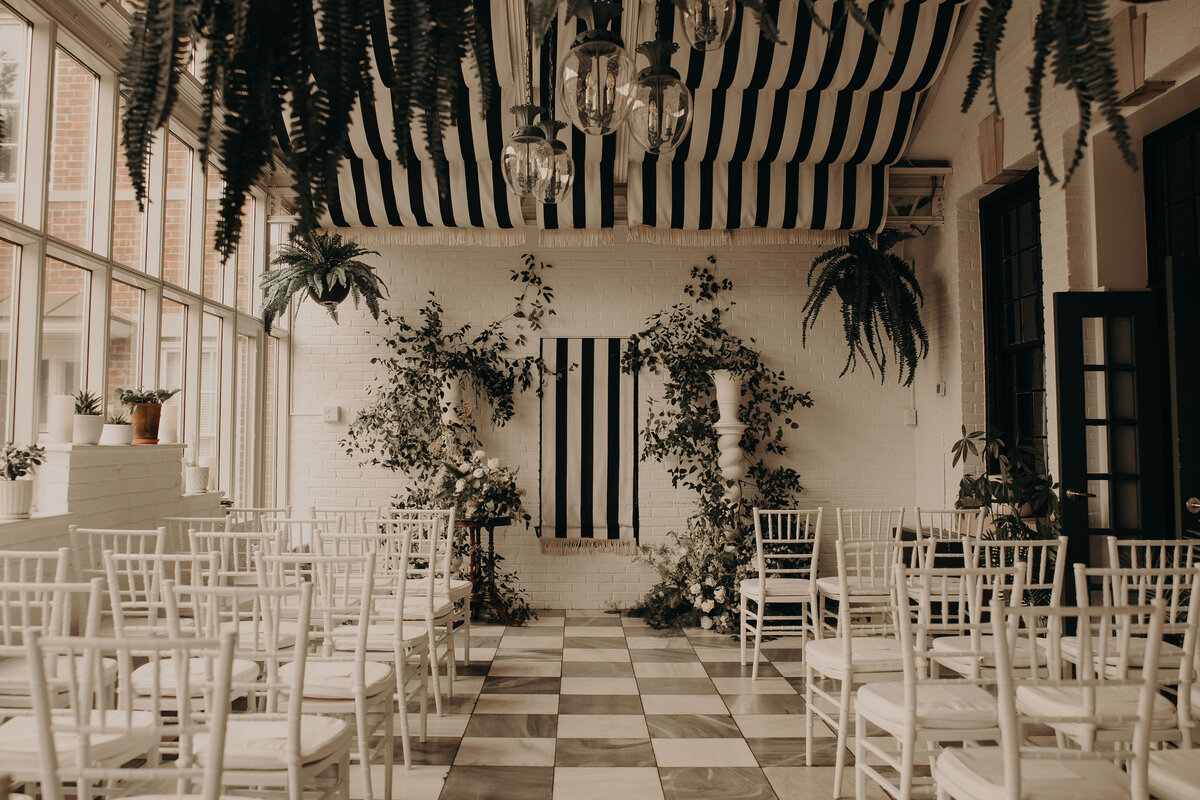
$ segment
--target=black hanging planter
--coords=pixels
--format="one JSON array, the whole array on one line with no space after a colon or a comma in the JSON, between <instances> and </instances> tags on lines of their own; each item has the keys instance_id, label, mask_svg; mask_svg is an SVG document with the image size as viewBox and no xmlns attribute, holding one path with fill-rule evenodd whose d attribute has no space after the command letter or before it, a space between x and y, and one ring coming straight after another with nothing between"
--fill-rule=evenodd
<instances>
[{"instance_id":1,"label":"black hanging planter","mask_svg":"<svg viewBox=\"0 0 1200 800\"><path fill-rule=\"evenodd\" d=\"M308 291L310 297L313 301L322 306L328 308L335 307L345 300L349 294L350 288L348 283L335 283L332 287L322 283L322 290L319 292L315 291L310 287Z\"/></svg>"}]
</instances>

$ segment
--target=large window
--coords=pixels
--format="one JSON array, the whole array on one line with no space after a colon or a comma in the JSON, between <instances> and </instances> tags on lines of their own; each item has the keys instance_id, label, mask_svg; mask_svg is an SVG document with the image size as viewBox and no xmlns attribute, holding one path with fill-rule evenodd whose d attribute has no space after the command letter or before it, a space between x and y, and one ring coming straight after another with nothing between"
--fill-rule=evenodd
<instances>
[{"instance_id":1,"label":"large window","mask_svg":"<svg viewBox=\"0 0 1200 800\"><path fill-rule=\"evenodd\" d=\"M181 420L186 406L187 390L186 381L187 325L188 309L186 305L164 297L162 302L159 359L159 384L161 388L182 390L167 402L179 406Z\"/></svg>"},{"instance_id":2,"label":"large window","mask_svg":"<svg viewBox=\"0 0 1200 800\"><path fill-rule=\"evenodd\" d=\"M266 348L263 385L261 450L263 458L262 468L263 504L269 507L280 507L285 503L278 477L279 442L277 432L280 403L282 396L282 362L284 346L276 335L266 337Z\"/></svg>"},{"instance_id":3,"label":"large window","mask_svg":"<svg viewBox=\"0 0 1200 800\"><path fill-rule=\"evenodd\" d=\"M166 185L166 199L164 205L163 242L162 259L164 280L182 286L188 286L188 270L190 250L190 238L192 179L194 166L192 149L173 134L168 135Z\"/></svg>"},{"instance_id":4,"label":"large window","mask_svg":"<svg viewBox=\"0 0 1200 800\"><path fill-rule=\"evenodd\" d=\"M54 258L46 258L44 277L40 380L39 418L45 431L49 395L72 394L87 383L87 352L88 348L91 275L89 271Z\"/></svg>"},{"instance_id":5,"label":"large window","mask_svg":"<svg viewBox=\"0 0 1200 800\"><path fill-rule=\"evenodd\" d=\"M145 269L145 240L146 216L144 212L139 210L138 205L123 153L117 153L117 177L113 207L112 257L114 261L137 270ZM121 102L121 112L123 113L125 103Z\"/></svg>"},{"instance_id":6,"label":"large window","mask_svg":"<svg viewBox=\"0 0 1200 800\"><path fill-rule=\"evenodd\" d=\"M215 246L215 235L219 217L220 201L224 188L224 182L220 172L210 164L206 177L204 236L203 281L202 292L206 298L218 301L223 300L224 290L224 265Z\"/></svg>"},{"instance_id":7,"label":"large window","mask_svg":"<svg viewBox=\"0 0 1200 800\"><path fill-rule=\"evenodd\" d=\"M236 370L237 390L235 412L233 463L234 467L233 496L236 504L251 506L255 504L253 474L254 402L256 398L256 344L253 337L239 333L236 338Z\"/></svg>"},{"instance_id":8,"label":"large window","mask_svg":"<svg viewBox=\"0 0 1200 800\"><path fill-rule=\"evenodd\" d=\"M96 148L98 76L61 47L56 50L52 110L50 180L47 204L47 231L52 235L81 247L90 248L94 209L93 205L96 170Z\"/></svg>"},{"instance_id":9,"label":"large window","mask_svg":"<svg viewBox=\"0 0 1200 800\"><path fill-rule=\"evenodd\" d=\"M106 399L114 406L113 392L121 387L135 388L141 385L142 324L145 292L141 289L114 279L111 285L106 375Z\"/></svg>"},{"instance_id":10,"label":"large window","mask_svg":"<svg viewBox=\"0 0 1200 800\"><path fill-rule=\"evenodd\" d=\"M21 254L21 247L5 240L0 240L0 435L7 440L8 430L8 412L10 397L10 380L13 314L16 300L15 291L17 276L17 270Z\"/></svg>"},{"instance_id":11,"label":"large window","mask_svg":"<svg viewBox=\"0 0 1200 800\"><path fill-rule=\"evenodd\" d=\"M1043 297L1037 172L992 194L981 202L981 212L984 278L987 414L989 431L1011 445L1016 439L1035 447L1039 470L1044 470L1047 441Z\"/></svg>"},{"instance_id":12,"label":"large window","mask_svg":"<svg viewBox=\"0 0 1200 800\"><path fill-rule=\"evenodd\" d=\"M219 481L219 470L221 450L222 332L223 320L217 315L205 313L203 319L200 357L199 430L197 452L198 456L212 459L211 481Z\"/></svg>"},{"instance_id":13,"label":"large window","mask_svg":"<svg viewBox=\"0 0 1200 800\"><path fill-rule=\"evenodd\" d=\"M26 118L30 27L28 23L5 6L0 4L0 214L20 220L25 163L24 152L26 136Z\"/></svg>"}]
</instances>

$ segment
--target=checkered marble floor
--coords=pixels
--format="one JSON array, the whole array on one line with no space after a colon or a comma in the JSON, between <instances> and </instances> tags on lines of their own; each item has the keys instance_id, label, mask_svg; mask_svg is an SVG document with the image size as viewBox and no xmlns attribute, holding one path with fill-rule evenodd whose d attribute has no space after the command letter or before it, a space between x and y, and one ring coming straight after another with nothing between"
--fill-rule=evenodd
<instances>
[{"instance_id":1,"label":"checkered marble floor","mask_svg":"<svg viewBox=\"0 0 1200 800\"><path fill-rule=\"evenodd\" d=\"M430 708L428 742L414 744L414 768L396 770L395 796L415 800L662 800L830 798L835 751L832 731L818 722L815 767L804 768L803 668L795 638L766 642L758 680L751 680L749 667L740 667L737 640L704 631L666 632L649 629L644 622L605 611L539 611L540 618L521 628L475 625L472 638L472 665L460 669L454 697L439 719ZM847 769L843 792L853 792L853 774Z\"/></svg>"}]
</instances>

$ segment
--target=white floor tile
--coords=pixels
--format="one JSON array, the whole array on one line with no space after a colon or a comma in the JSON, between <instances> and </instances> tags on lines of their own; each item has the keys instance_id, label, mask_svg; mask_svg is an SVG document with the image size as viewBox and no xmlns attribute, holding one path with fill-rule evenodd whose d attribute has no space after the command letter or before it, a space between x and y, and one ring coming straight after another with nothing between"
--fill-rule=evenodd
<instances>
[{"instance_id":1,"label":"white floor tile","mask_svg":"<svg viewBox=\"0 0 1200 800\"><path fill-rule=\"evenodd\" d=\"M645 717L641 715L560 715L558 719L558 738L570 738L643 739L649 738Z\"/></svg>"},{"instance_id":2,"label":"white floor tile","mask_svg":"<svg viewBox=\"0 0 1200 800\"><path fill-rule=\"evenodd\" d=\"M623 800L662 800L663 794L657 769L653 767L631 768L585 767L569 768L557 767L555 772L553 800L612 800L617 797Z\"/></svg>"},{"instance_id":3,"label":"white floor tile","mask_svg":"<svg viewBox=\"0 0 1200 800\"><path fill-rule=\"evenodd\" d=\"M757 767L757 762L753 754L744 740L733 738L719 738L715 739L653 739L652 742L658 767Z\"/></svg>"}]
</instances>

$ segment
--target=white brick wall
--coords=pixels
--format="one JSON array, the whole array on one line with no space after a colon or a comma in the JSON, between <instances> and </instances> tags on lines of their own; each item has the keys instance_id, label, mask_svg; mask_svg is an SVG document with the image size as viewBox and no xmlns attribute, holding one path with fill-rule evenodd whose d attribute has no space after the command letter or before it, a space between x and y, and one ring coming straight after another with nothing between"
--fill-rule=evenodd
<instances>
[{"instance_id":1,"label":"white brick wall","mask_svg":"<svg viewBox=\"0 0 1200 800\"><path fill-rule=\"evenodd\" d=\"M806 504L911 506L914 495L914 444L920 431L904 425L912 394L891 380L883 386L864 371L838 379L844 358L839 321L822 326L802 349L799 311L807 296L806 271L819 248L775 247L704 249L666 248L620 243L602 249L533 249L540 258L554 266L545 277L555 290L557 315L548 320L545 337L627 335L639 329L647 315L679 301L690 267L715 251L719 273L734 280L736 303L731 325L739 335L756 338L770 365L783 369L794 386L812 393L816 408L799 412L800 429L790 433L791 463L802 472ZM347 425L323 423L322 408L338 404L348 420L363 402L364 390L375 374L368 360L376 351L375 327L363 313L344 307L338 327L310 303L303 304L293 330L294 380L290 476L292 505L385 503L399 485L400 477L378 469L363 469L336 446ZM391 294L390 309L412 317L432 289L446 307L447 325L487 322L509 312L514 288L508 277L524 249L466 248L386 248L377 262ZM626 606L638 600L655 579L649 567L615 555L541 556L533 532L516 526L498 532L497 549L519 573L535 607L597 607L612 603ZM539 440L537 400L532 392L518 401L516 418L504 429L482 432L489 454L518 467L531 509L536 509ZM640 505L643 543L662 542L670 530L681 530L695 504L684 494L671 491L663 467L643 463L640 473ZM654 384L643 380L643 403Z\"/></svg>"},{"instance_id":2,"label":"white brick wall","mask_svg":"<svg viewBox=\"0 0 1200 800\"><path fill-rule=\"evenodd\" d=\"M0 523L0 547L7 549L47 549L67 545L67 525L107 528L155 528L161 518L171 516L219 516L219 493L182 496L182 465L183 445L107 446L47 445L47 461L38 471L36 478L36 518L28 520Z\"/></svg>"}]
</instances>

